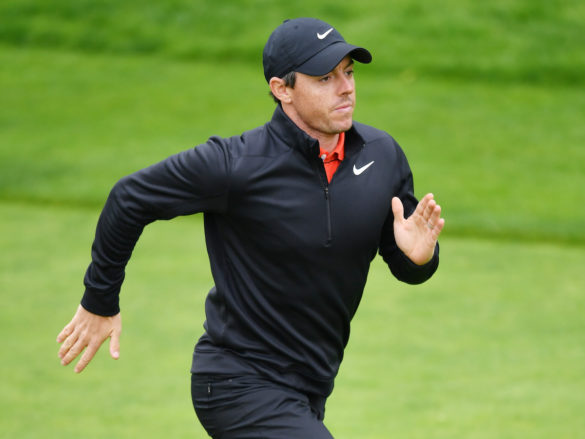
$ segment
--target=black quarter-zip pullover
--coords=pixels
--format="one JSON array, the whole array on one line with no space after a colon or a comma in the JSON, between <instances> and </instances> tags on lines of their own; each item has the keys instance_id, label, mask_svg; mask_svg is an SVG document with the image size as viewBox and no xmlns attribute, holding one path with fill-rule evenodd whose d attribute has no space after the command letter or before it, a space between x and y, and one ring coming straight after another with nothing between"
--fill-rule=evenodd
<instances>
[{"instance_id":1,"label":"black quarter-zip pullover","mask_svg":"<svg viewBox=\"0 0 585 439\"><path fill-rule=\"evenodd\" d=\"M345 157L329 184L319 154L319 143L297 127L278 105L271 121L260 127L231 138L212 137L206 143L121 179L113 188L100 217L92 250L92 261L85 275L86 290L81 303L86 309L99 315L113 315L119 312L118 297L126 265L143 228L152 221L203 212L208 255L215 284L205 302L205 332L197 344L193 359L192 372L216 375L260 374L303 391L327 396L331 392L350 333L350 322L358 307L372 260L378 251L396 278L407 283L420 283L432 276L438 265L438 245L432 261L421 267L413 263L397 248L394 238L391 199L396 195L403 201L406 217L416 208L411 170L403 152L393 138L384 132L356 122L346 134Z\"/></svg>"}]
</instances>

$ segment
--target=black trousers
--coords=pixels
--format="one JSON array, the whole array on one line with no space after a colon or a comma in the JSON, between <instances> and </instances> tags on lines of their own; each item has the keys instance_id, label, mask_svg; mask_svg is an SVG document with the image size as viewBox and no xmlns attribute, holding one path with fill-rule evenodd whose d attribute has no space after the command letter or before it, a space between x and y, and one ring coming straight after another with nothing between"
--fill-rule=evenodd
<instances>
[{"instance_id":1,"label":"black trousers","mask_svg":"<svg viewBox=\"0 0 585 439\"><path fill-rule=\"evenodd\" d=\"M194 408L201 423L210 436L215 439L334 439L323 423L325 398L307 395L290 388L276 384L261 377L224 377L192 374L191 391Z\"/></svg>"}]
</instances>

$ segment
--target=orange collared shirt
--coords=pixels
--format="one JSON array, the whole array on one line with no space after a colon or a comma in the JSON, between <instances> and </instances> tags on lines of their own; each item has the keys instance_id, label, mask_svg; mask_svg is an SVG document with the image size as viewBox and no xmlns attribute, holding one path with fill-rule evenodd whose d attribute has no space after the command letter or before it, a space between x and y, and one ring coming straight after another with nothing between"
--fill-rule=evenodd
<instances>
[{"instance_id":1,"label":"orange collared shirt","mask_svg":"<svg viewBox=\"0 0 585 439\"><path fill-rule=\"evenodd\" d=\"M335 148L329 153L320 148L320 158L323 160L328 182L330 182L334 174L337 170L341 162L344 158L344 150L345 132L340 132L338 142Z\"/></svg>"}]
</instances>

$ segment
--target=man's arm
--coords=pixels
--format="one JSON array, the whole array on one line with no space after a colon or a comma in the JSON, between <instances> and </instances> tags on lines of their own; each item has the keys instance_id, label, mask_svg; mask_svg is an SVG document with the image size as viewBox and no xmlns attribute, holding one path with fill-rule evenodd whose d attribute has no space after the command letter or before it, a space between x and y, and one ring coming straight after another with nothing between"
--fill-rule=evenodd
<instances>
[{"instance_id":1,"label":"man's arm","mask_svg":"<svg viewBox=\"0 0 585 439\"><path fill-rule=\"evenodd\" d=\"M119 293L124 277L125 267L144 227L152 221L200 212L221 212L226 208L229 179L229 161L226 143L216 138L198 147L170 157L162 162L123 178L113 188L100 216L92 249L92 261L87 270L84 281L86 288L81 304L72 320L56 338L62 345L58 353L63 365L67 365L86 349L74 371L81 372L93 357L102 343L110 337L110 353L114 359L119 357L119 337L121 329L121 321L119 305Z\"/></svg>"},{"instance_id":2,"label":"man's arm","mask_svg":"<svg viewBox=\"0 0 585 439\"><path fill-rule=\"evenodd\" d=\"M92 261L87 270L84 280L86 289L81 303L86 310L102 316L111 316L120 312L118 295L125 276L125 269L134 248L145 226L156 220L168 220L178 216L194 214L200 212L223 212L227 207L227 195L229 188L229 154L227 150L227 142L215 138L200 146L177 154L149 167L121 179L114 186L100 215L91 252Z\"/></svg>"},{"instance_id":3,"label":"man's arm","mask_svg":"<svg viewBox=\"0 0 585 439\"><path fill-rule=\"evenodd\" d=\"M437 239L444 226L444 221L441 217L441 208L436 203L432 194L428 194L419 202L414 195L414 188L412 172L402 149L395 143L395 154L393 166L394 188L395 194L391 202L392 206L383 228L380 244L379 252L395 277L399 280L411 284L419 284L430 278L437 269L439 262L439 245Z\"/></svg>"}]
</instances>

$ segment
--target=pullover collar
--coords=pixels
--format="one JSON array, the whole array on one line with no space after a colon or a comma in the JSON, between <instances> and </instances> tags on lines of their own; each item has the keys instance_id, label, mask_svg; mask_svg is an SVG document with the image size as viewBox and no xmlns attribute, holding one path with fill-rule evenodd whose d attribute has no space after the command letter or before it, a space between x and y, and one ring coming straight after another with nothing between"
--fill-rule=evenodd
<instances>
[{"instance_id":1,"label":"pullover collar","mask_svg":"<svg viewBox=\"0 0 585 439\"><path fill-rule=\"evenodd\" d=\"M291 148L296 149L308 157L319 157L319 145L318 140L310 136L296 125L285 113L280 104L278 104L273 114L271 121L267 124L269 131L279 139L283 143ZM363 140L353 126L346 132L345 148L345 152L348 156L353 152L355 147L363 145Z\"/></svg>"}]
</instances>

